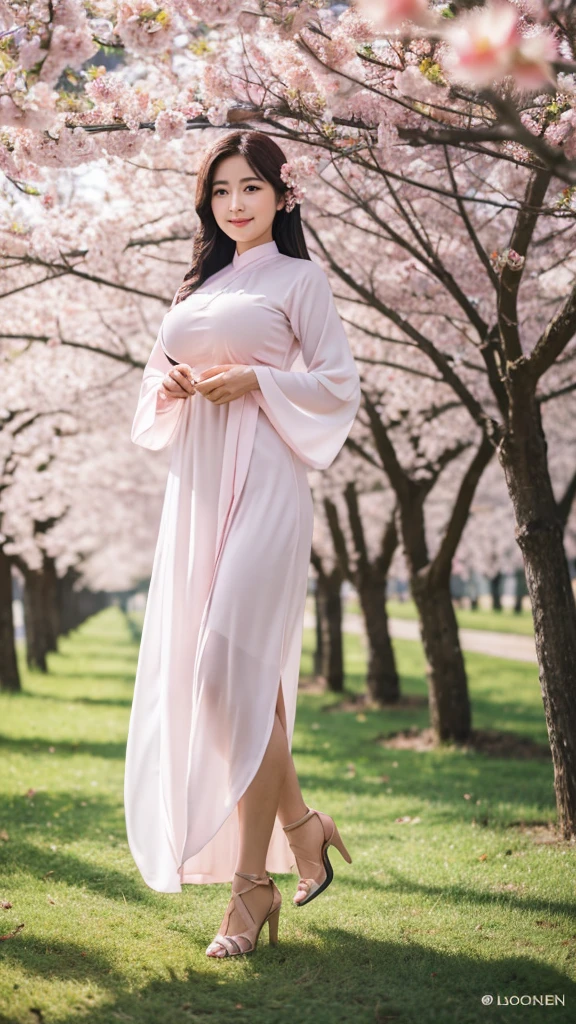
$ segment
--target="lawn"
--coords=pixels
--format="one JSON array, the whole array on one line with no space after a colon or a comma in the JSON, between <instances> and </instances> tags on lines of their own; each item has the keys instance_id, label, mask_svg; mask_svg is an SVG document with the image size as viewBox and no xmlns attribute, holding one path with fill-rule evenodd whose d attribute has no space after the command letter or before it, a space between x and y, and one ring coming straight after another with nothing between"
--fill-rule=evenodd
<instances>
[{"instance_id":1,"label":"lawn","mask_svg":"<svg viewBox=\"0 0 576 1024\"><path fill-rule=\"evenodd\" d=\"M518 614L508 608L498 612L487 609L479 609L475 611L455 608L458 623L461 628L484 630L507 633L514 633L533 636L533 624L531 612L524 610ZM413 600L406 601L388 600L387 605L388 615L393 618L416 620L418 616ZM361 613L358 602L355 598L347 600L347 610L354 613Z\"/></svg>"},{"instance_id":2,"label":"lawn","mask_svg":"<svg viewBox=\"0 0 576 1024\"><path fill-rule=\"evenodd\" d=\"M427 753L383 747L381 736L427 721L425 704L416 699L392 711L337 710L338 697L304 690L301 694L293 750L308 803L334 814L354 861L350 867L333 851L334 885L302 911L290 906L295 876L276 876L284 898L278 947L269 948L265 931L255 955L228 961L209 960L203 953L218 927L228 898L228 885L186 886L181 894L159 894L145 887L126 845L122 800L123 758L138 640L119 610L111 607L62 640L60 654L50 656L51 675L24 674L25 693L1 698L3 784L0 853L2 857L1 898L13 907L1 910L3 936L24 923L24 929L1 944L0 1020L5 1024L113 1024L117 1021L139 1024L230 1024L384 1024L475 1024L482 1021L574 1021L576 1001L575 850L550 839L554 809L551 764L545 759L515 762L447 749ZM503 728L538 741L546 740L536 667L469 654L467 659L477 727ZM423 662L418 644L395 643L405 695L423 697ZM360 691L364 659L359 636L345 638L349 689ZM566 1007L496 1006L496 997L563 995ZM302 673L310 673L312 634L306 630ZM482 995L494 995L495 1005L482 1005Z\"/></svg>"}]
</instances>

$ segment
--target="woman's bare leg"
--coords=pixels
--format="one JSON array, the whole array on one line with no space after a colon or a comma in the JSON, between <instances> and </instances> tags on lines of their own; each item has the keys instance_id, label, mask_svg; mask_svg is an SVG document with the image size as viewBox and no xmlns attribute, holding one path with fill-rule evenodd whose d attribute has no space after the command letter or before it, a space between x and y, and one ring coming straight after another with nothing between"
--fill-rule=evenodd
<instances>
[{"instance_id":1,"label":"woman's bare leg","mask_svg":"<svg viewBox=\"0 0 576 1024\"><path fill-rule=\"evenodd\" d=\"M254 778L238 803L239 829L239 848L236 871L264 876L267 853L278 807L278 802L287 766L287 742L285 730L277 714L275 714L272 732L261 764ZM256 886L242 896L242 900L256 921L263 920L271 907L272 895L270 887ZM245 921L235 909L229 918L228 935L241 934L245 928ZM235 876L232 883L233 892L247 885L246 879ZM218 944L209 955L218 956L225 955L225 951Z\"/></svg>"},{"instance_id":2,"label":"woman's bare leg","mask_svg":"<svg viewBox=\"0 0 576 1024\"><path fill-rule=\"evenodd\" d=\"M278 808L279 798L286 772L288 755L286 733L276 713L269 743L258 771L238 804L239 824L239 853L236 867L239 872L264 874L268 848Z\"/></svg>"},{"instance_id":3,"label":"woman's bare leg","mask_svg":"<svg viewBox=\"0 0 576 1024\"><path fill-rule=\"evenodd\" d=\"M282 824L287 824L303 816L308 809L303 799L287 739L285 710L281 685L279 688L275 716L271 736L261 764L254 778L238 803L239 829L239 849L236 870L245 873L263 875L272 831L277 813ZM263 886L257 886L241 897L256 920L262 920L271 906L271 895L269 889ZM243 918L234 911L229 920L228 935L241 934L245 926ZM215 945L211 956L224 956L225 952L220 945ZM234 877L232 888L245 886L245 880ZM310 871L317 870L317 866L310 864Z\"/></svg>"},{"instance_id":4,"label":"woman's bare leg","mask_svg":"<svg viewBox=\"0 0 576 1024\"><path fill-rule=\"evenodd\" d=\"M280 793L277 813L282 825L286 825L301 818L308 810L302 795L293 759L286 739L286 769ZM286 719L282 688L279 689L276 712L286 733Z\"/></svg>"},{"instance_id":5,"label":"woman's bare leg","mask_svg":"<svg viewBox=\"0 0 576 1024\"><path fill-rule=\"evenodd\" d=\"M287 765L283 783L280 793L277 813L282 825L288 825L302 818L309 809L303 798L292 755L287 744ZM325 868L312 858L317 857L324 835L322 827L316 816L312 818L298 829L298 839L300 847L303 842L310 845L310 859L303 859L300 855L298 865L302 878L312 878L320 883L325 875ZM285 731L286 728L285 710L282 691L280 687L276 710ZM305 897L306 893L300 890L294 902L301 902Z\"/></svg>"}]
</instances>

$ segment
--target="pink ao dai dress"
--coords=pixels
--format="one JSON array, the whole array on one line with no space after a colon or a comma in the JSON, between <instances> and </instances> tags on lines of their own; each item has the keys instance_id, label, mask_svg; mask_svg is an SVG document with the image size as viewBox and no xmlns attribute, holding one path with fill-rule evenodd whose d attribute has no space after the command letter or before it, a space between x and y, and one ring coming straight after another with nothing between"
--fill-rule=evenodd
<instances>
[{"instance_id":1,"label":"pink ao dai dress","mask_svg":"<svg viewBox=\"0 0 576 1024\"><path fill-rule=\"evenodd\" d=\"M306 471L328 467L342 448L360 406L359 377L325 272L317 263L282 255L273 240L233 256L232 261L165 314L144 372L131 435L133 443L155 451L171 445L171 458L143 626L129 728L125 769L125 810L129 847L143 879L154 891L180 892L182 883L226 882L233 878L238 844L238 802L260 766L271 733L280 684L283 692L289 745L293 735L314 507ZM159 386L172 365L165 355L190 365L194 374L221 363L249 364L255 370L260 388L219 406L197 393L186 400L158 398ZM291 872L295 861L277 818L268 851L267 871ZM303 370L292 369L300 355Z\"/></svg>"}]
</instances>

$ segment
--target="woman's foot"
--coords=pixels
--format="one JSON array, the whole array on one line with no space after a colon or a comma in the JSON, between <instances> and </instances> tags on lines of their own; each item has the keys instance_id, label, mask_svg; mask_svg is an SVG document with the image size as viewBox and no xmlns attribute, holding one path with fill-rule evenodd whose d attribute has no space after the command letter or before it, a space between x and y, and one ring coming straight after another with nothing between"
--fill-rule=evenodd
<instances>
[{"instance_id":1,"label":"woman's foot","mask_svg":"<svg viewBox=\"0 0 576 1024\"><path fill-rule=\"evenodd\" d=\"M208 956L220 958L250 952L256 948L259 935L264 924L268 921L270 944L277 944L278 922L281 903L281 895L274 882L268 874L259 875L236 872L232 884L232 895L218 934L205 951Z\"/></svg>"},{"instance_id":2,"label":"woman's foot","mask_svg":"<svg viewBox=\"0 0 576 1024\"><path fill-rule=\"evenodd\" d=\"M333 879L333 871L327 852L329 846L334 844L348 864L352 862L332 818L328 815L310 808L302 818L284 827L290 845L295 857L300 877L297 891L293 899L294 905L302 905L310 901L324 891Z\"/></svg>"},{"instance_id":3,"label":"woman's foot","mask_svg":"<svg viewBox=\"0 0 576 1024\"><path fill-rule=\"evenodd\" d=\"M326 879L326 870L321 858L321 852L325 837L324 830L320 821L316 815L310 815L299 825L288 826L287 838L296 858L298 872L300 876L297 891L293 898L295 904L301 903L308 895L312 887L311 882L319 886Z\"/></svg>"}]
</instances>

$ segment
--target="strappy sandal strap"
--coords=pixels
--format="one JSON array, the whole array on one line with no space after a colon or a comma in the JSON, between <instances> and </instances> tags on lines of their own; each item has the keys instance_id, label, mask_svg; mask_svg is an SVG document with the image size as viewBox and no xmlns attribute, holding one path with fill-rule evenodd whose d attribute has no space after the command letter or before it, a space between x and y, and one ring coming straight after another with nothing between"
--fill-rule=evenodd
<instances>
[{"instance_id":1,"label":"strappy sandal strap","mask_svg":"<svg viewBox=\"0 0 576 1024\"><path fill-rule=\"evenodd\" d=\"M239 932L234 935L227 935L219 932L208 948L209 949L215 944L220 946L224 951L224 956L231 956L251 952L254 948L263 925L275 914L277 918L280 907L280 902L275 906L277 897L281 901L280 895L271 876L266 872L263 876L235 871L235 875L245 879L252 884L232 892L230 902L222 926L223 930L227 929L230 919L230 909L231 903L244 920L247 929L251 934L244 932ZM260 924L254 919L242 896L253 890L257 884L271 886L272 892L272 903L264 921ZM245 940L248 945L245 947L240 944L239 939ZM277 920L275 927L276 933L275 941L277 941ZM270 927L272 935L272 925Z\"/></svg>"},{"instance_id":2,"label":"strappy sandal strap","mask_svg":"<svg viewBox=\"0 0 576 1024\"><path fill-rule=\"evenodd\" d=\"M301 891L305 891L307 896L316 891L319 887L320 882L319 884L315 879L311 878L300 878L298 882L297 888L297 892Z\"/></svg>"},{"instance_id":3,"label":"strappy sandal strap","mask_svg":"<svg viewBox=\"0 0 576 1024\"><path fill-rule=\"evenodd\" d=\"M315 810L310 808L304 816L298 820L286 826L283 826L283 830L286 832L296 828L310 819L313 815L317 813Z\"/></svg>"},{"instance_id":4,"label":"strappy sandal strap","mask_svg":"<svg viewBox=\"0 0 576 1024\"><path fill-rule=\"evenodd\" d=\"M243 949L234 937L218 934L210 945L218 944L219 945L226 950L226 955L236 955L245 951ZM246 936L240 935L238 937L244 937Z\"/></svg>"},{"instance_id":5,"label":"strappy sandal strap","mask_svg":"<svg viewBox=\"0 0 576 1024\"><path fill-rule=\"evenodd\" d=\"M263 875L252 874L236 871L234 875L244 878L257 884L268 884L271 880L271 875L267 872Z\"/></svg>"}]
</instances>

